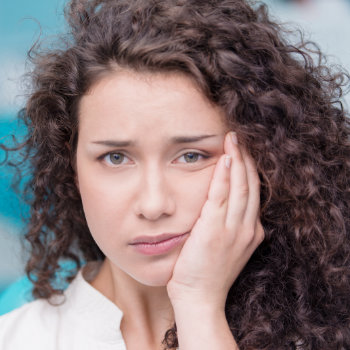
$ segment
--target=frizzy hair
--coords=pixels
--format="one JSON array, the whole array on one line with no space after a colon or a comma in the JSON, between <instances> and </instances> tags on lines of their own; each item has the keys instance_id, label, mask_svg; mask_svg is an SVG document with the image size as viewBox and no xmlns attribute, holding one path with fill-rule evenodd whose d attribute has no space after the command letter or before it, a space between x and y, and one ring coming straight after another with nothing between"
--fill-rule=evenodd
<instances>
[{"instance_id":1,"label":"frizzy hair","mask_svg":"<svg viewBox=\"0 0 350 350\"><path fill-rule=\"evenodd\" d=\"M208 99L225 111L230 128L237 132L240 143L248 148L256 162L261 181L261 219L265 232L265 239L255 252L228 293L225 311L230 328L241 350L318 349L350 349L350 287L349 202L350 163L349 122L340 100L344 87L348 82L348 73L328 69L317 47L301 40L300 44L294 45L284 38L283 28L269 19L266 7L241 0L107 0L103 1L73 0L65 11L71 30L62 47L43 51L33 49L31 56L36 68L32 72L33 91L21 116L28 128L27 139L18 148L24 149L30 162L32 177L27 186L31 199L31 215L26 237L32 248L26 271L34 286L33 293L36 298L48 298L63 291L52 286L61 259L73 260L80 268L80 261L102 260L104 256L90 235L84 215L80 196L75 184L74 160L78 134L77 112L80 99L99 79L120 69L142 72L177 72L189 76ZM165 350L177 346L176 325L164 335Z\"/></svg>"}]
</instances>

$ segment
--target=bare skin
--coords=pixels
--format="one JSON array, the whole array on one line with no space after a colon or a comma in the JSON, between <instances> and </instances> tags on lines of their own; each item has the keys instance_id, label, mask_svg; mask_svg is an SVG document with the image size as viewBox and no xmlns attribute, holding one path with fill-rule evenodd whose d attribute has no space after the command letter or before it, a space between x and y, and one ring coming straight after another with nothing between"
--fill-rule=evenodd
<instances>
[{"instance_id":1,"label":"bare skin","mask_svg":"<svg viewBox=\"0 0 350 350\"><path fill-rule=\"evenodd\" d=\"M108 298L116 303L122 309L124 314L120 328L128 350L144 349L147 350L164 349L160 345L166 331L173 326L174 318L172 306L168 303L162 305L159 303L163 300L168 301L168 296L163 294L165 288L154 287L150 287L151 290L146 293L144 297L136 295L132 296L131 291L136 290L134 285L120 289L109 282L118 278L118 281L127 280L126 276L114 275L111 269L110 263L106 260L103 264L98 275L91 284ZM130 304L131 296L133 300L142 302L138 305L134 305L129 311L127 308ZM152 313L148 308L153 306ZM151 299L144 299L149 295ZM138 316L134 316L136 311Z\"/></svg>"},{"instance_id":2,"label":"bare skin","mask_svg":"<svg viewBox=\"0 0 350 350\"><path fill-rule=\"evenodd\" d=\"M195 338L203 337L203 349L235 349L236 345L222 312L228 290L264 236L259 217L259 180L254 163L246 151L240 148L224 122L222 111L209 103L188 78L174 75L145 75L127 72L120 72L99 82L81 101L77 155L77 181L90 231L106 258L92 285L117 305L123 312L121 330L128 349L161 349L165 331L177 321L180 350L193 349ZM156 235L164 232L179 233L190 232L186 241L168 253L160 256L142 256L129 245L130 240L140 235ZM179 144L170 142L174 137L207 135L205 139ZM122 148L108 145L100 140L134 140L134 144ZM116 158L121 159L120 164L112 163ZM210 323L202 324L209 317Z\"/></svg>"}]
</instances>

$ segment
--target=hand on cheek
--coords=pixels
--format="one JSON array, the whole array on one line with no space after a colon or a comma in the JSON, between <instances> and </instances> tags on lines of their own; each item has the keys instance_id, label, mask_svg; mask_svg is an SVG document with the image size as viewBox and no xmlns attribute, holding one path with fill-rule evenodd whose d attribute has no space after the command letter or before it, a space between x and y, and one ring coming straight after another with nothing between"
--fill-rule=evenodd
<instances>
[{"instance_id":1,"label":"hand on cheek","mask_svg":"<svg viewBox=\"0 0 350 350\"><path fill-rule=\"evenodd\" d=\"M211 181L207 199L202 209L201 213L181 251L174 268L172 277L167 285L168 294L173 304L188 302L196 302L224 308L228 291L254 251L264 238L264 232L259 218L260 196L260 183L255 164L252 158L232 138L233 133L228 133L225 138L224 149L225 153L218 161Z\"/></svg>"}]
</instances>

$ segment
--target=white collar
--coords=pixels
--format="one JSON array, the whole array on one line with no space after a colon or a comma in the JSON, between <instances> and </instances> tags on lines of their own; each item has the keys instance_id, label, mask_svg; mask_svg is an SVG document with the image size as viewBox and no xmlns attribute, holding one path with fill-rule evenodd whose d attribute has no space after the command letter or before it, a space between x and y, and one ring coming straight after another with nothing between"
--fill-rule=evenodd
<instances>
[{"instance_id":1,"label":"white collar","mask_svg":"<svg viewBox=\"0 0 350 350\"><path fill-rule=\"evenodd\" d=\"M123 312L111 301L91 285L88 282L85 278L88 277L89 271L89 267L92 266L96 272L97 263L93 265L90 263L80 271L64 293L66 298L62 307L71 314L73 313L77 316L77 320L86 331L105 342L120 342L122 339L122 335L120 329L121 320L123 316ZM73 328L71 332L75 332Z\"/></svg>"}]
</instances>

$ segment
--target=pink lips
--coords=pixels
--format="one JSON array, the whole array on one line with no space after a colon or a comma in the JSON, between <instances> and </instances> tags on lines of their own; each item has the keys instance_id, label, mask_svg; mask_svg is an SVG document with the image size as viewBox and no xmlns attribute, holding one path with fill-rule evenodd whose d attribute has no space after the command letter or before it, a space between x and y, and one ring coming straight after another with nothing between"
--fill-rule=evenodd
<instances>
[{"instance_id":1,"label":"pink lips","mask_svg":"<svg viewBox=\"0 0 350 350\"><path fill-rule=\"evenodd\" d=\"M164 234L156 236L141 236L133 240L130 244L139 252L146 255L157 255L164 254L168 252L181 243L187 238L189 232L182 234Z\"/></svg>"}]
</instances>

